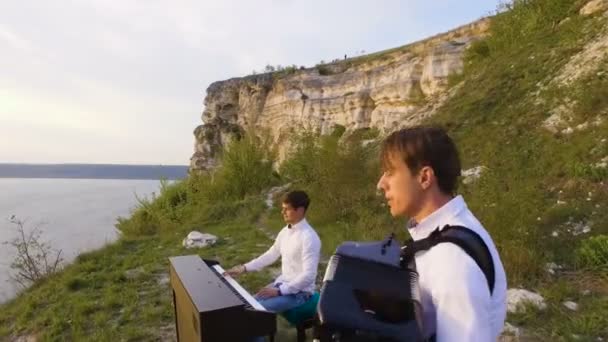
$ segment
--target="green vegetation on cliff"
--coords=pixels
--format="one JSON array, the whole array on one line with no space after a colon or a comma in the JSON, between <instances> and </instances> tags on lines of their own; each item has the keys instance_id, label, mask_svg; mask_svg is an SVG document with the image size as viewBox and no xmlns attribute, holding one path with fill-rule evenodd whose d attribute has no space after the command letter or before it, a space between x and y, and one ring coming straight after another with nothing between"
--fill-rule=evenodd
<instances>
[{"instance_id":1,"label":"green vegetation on cliff","mask_svg":"<svg viewBox=\"0 0 608 342\"><path fill-rule=\"evenodd\" d=\"M510 10L492 17L491 36L474 44L467 52L464 74L451 77L452 95L429 122L445 126L458 143L465 169L483 165L481 178L461 184L459 191L495 239L506 268L510 287L522 287L539 292L548 301L546 310L531 309L508 317L508 322L523 328L523 334L532 340L594 340L608 337L608 140L608 57L601 48L594 58L594 47L608 39L608 27L603 13L587 16L578 15L584 2L572 0L517 0ZM211 174L194 175L181 182L165 184L157 198L143 199L131 217L119 220L118 227L124 234L119 242L102 250L82 255L64 271L36 285L0 308L0 338L33 335L43 340L138 340L165 339L173 333L169 286L166 277L168 256L195 253L219 260L227 266L247 260L266 249L272 242L266 234L276 232L283 225L277 208L267 209L264 202L270 187L286 184L308 191L313 199L308 218L322 236L324 257L328 257L340 241L378 239L395 230L403 238L402 223L391 219L374 189L379 172L377 156L378 141L362 144L375 135L373 131L345 133L339 127L333 135L320 137L304 132L297 135L298 142L278 171L273 171L274 152L264 139L247 137L230 145L224 153L222 166ZM216 246L194 251L181 248L181 241L191 229L218 235L220 239ZM253 292L271 278L272 269L256 274L247 274L241 282ZM563 306L564 301L578 302L577 312ZM546 263L554 263L562 267L547 273ZM281 322L281 337L291 331Z\"/></svg>"}]
</instances>

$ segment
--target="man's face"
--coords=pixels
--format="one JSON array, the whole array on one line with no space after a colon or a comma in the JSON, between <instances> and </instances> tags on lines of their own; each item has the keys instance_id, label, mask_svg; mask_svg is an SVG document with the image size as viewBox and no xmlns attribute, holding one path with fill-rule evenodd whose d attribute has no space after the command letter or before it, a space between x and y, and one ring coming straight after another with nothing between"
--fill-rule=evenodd
<instances>
[{"instance_id":1,"label":"man's face","mask_svg":"<svg viewBox=\"0 0 608 342\"><path fill-rule=\"evenodd\" d=\"M287 224L294 224L298 222L304 217L304 213L305 209L302 207L295 209L289 204L287 203L282 203L282 213L284 220Z\"/></svg>"},{"instance_id":2,"label":"man's face","mask_svg":"<svg viewBox=\"0 0 608 342\"><path fill-rule=\"evenodd\" d=\"M400 157L392 153L382 175L377 184L377 188L383 191L392 216L396 217L400 216L413 217L418 213L423 193L423 189L420 183L418 175L413 175L409 168Z\"/></svg>"}]
</instances>

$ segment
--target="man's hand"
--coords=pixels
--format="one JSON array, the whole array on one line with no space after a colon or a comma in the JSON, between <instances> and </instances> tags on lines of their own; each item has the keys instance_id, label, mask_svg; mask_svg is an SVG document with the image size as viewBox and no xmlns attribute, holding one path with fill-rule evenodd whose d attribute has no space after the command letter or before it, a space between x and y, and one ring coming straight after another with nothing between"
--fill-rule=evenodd
<instances>
[{"instance_id":1,"label":"man's hand","mask_svg":"<svg viewBox=\"0 0 608 342\"><path fill-rule=\"evenodd\" d=\"M240 275L241 274L246 272L246 269L244 265L237 265L229 269L224 273L231 276L231 277L235 277Z\"/></svg>"},{"instance_id":2,"label":"man's hand","mask_svg":"<svg viewBox=\"0 0 608 342\"><path fill-rule=\"evenodd\" d=\"M263 298L268 298L275 297L279 295L279 289L272 287L263 287L256 295L256 296L265 299Z\"/></svg>"}]
</instances>

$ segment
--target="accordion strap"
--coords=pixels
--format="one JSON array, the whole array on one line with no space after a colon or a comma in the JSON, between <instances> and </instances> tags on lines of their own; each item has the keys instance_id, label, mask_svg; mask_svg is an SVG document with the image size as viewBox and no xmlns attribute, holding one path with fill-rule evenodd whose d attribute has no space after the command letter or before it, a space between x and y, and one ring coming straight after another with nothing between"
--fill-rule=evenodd
<instances>
[{"instance_id":1,"label":"accordion strap","mask_svg":"<svg viewBox=\"0 0 608 342\"><path fill-rule=\"evenodd\" d=\"M487 281L490 294L493 293L495 281L495 273L493 260L490 252L487 246L481 237L472 230L462 226L455 226L447 225L442 229L437 228L426 238L416 241L409 239L401 249L401 266L416 270L415 259L416 253L428 250L441 243L451 243L455 244L465 251L475 262L484 274Z\"/></svg>"}]
</instances>

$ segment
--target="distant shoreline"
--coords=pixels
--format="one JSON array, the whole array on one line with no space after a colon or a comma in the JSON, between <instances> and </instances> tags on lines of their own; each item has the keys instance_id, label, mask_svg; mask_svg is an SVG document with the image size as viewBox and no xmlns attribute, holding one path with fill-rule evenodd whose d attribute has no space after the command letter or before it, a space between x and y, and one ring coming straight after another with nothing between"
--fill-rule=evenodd
<instances>
[{"instance_id":1,"label":"distant shoreline","mask_svg":"<svg viewBox=\"0 0 608 342\"><path fill-rule=\"evenodd\" d=\"M158 180L162 179L173 180L182 179L188 176L188 166L180 165L132 165L110 164L32 164L0 163L0 178L74 179L109 179L142 180Z\"/></svg>"}]
</instances>

